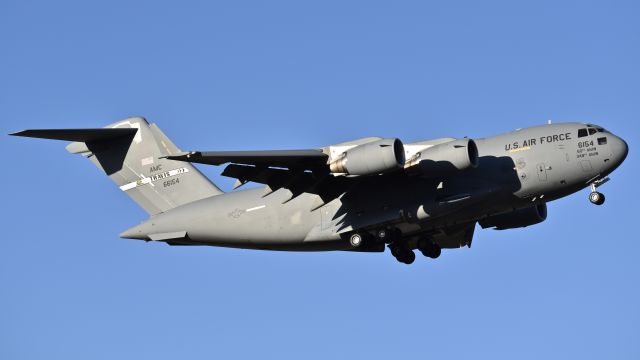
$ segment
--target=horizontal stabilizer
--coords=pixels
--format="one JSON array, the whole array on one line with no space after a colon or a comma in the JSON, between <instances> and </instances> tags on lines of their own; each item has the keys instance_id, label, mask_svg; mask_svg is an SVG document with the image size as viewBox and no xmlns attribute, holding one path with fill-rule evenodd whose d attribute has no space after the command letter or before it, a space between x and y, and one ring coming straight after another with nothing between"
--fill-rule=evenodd
<instances>
[{"instance_id":1,"label":"horizontal stabilizer","mask_svg":"<svg viewBox=\"0 0 640 360\"><path fill-rule=\"evenodd\" d=\"M65 148L72 154L78 154L90 161L99 169L109 176L119 189L128 195L150 215L158 214L188 203L223 193L194 167L188 163L177 163L160 157L180 153L179 148L154 124L149 124L143 117L130 117L110 124L103 128L41 129L31 129L9 134L15 136L71 141Z\"/></svg>"},{"instance_id":2,"label":"horizontal stabilizer","mask_svg":"<svg viewBox=\"0 0 640 360\"><path fill-rule=\"evenodd\" d=\"M95 129L40 129L26 130L10 134L10 135L15 136L38 138L70 141L79 142L93 142L105 140L110 140L122 137L135 135L135 133L139 130L135 128L99 128Z\"/></svg>"},{"instance_id":3,"label":"horizontal stabilizer","mask_svg":"<svg viewBox=\"0 0 640 360\"><path fill-rule=\"evenodd\" d=\"M162 232L161 233L155 232L151 232L154 230L151 225L149 221L140 224L121 233L120 236L122 238L133 239L157 241L163 241L184 239L188 236L186 231Z\"/></svg>"}]
</instances>

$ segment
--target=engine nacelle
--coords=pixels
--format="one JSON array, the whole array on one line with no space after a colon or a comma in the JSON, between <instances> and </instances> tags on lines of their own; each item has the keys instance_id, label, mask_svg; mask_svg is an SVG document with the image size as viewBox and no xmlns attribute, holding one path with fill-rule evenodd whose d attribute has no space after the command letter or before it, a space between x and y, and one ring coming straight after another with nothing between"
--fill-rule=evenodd
<instances>
[{"instance_id":1,"label":"engine nacelle","mask_svg":"<svg viewBox=\"0 0 640 360\"><path fill-rule=\"evenodd\" d=\"M545 203L542 203L534 206L513 211L513 212L491 216L480 221L479 222L482 228L486 228L493 227L497 230L511 229L516 228L525 227L543 222L547 217L547 207Z\"/></svg>"},{"instance_id":2,"label":"engine nacelle","mask_svg":"<svg viewBox=\"0 0 640 360\"><path fill-rule=\"evenodd\" d=\"M390 138L392 139L383 139L353 147L342 154L335 160L330 163L330 171L334 173L343 173L351 175L374 175L391 171L401 168L404 164L405 160L405 156L403 143L398 139Z\"/></svg>"},{"instance_id":3,"label":"engine nacelle","mask_svg":"<svg viewBox=\"0 0 640 360\"><path fill-rule=\"evenodd\" d=\"M477 167L479 160L478 150L475 142L471 139L465 138L444 143L433 146L417 153L408 161L405 167L412 171L418 172L425 176L432 177L446 177L468 169Z\"/></svg>"}]
</instances>

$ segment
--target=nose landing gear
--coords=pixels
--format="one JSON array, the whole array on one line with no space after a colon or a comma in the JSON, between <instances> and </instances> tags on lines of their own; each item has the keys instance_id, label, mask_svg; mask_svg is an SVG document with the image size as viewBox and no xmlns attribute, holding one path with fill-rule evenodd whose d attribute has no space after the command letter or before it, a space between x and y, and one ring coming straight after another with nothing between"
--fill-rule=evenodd
<instances>
[{"instance_id":1,"label":"nose landing gear","mask_svg":"<svg viewBox=\"0 0 640 360\"><path fill-rule=\"evenodd\" d=\"M589 195L589 201L594 204L596 205L600 205L604 204L605 200L605 196L601 193L596 190L598 187L609 181L609 178L608 178L597 180L591 184L591 192Z\"/></svg>"}]
</instances>

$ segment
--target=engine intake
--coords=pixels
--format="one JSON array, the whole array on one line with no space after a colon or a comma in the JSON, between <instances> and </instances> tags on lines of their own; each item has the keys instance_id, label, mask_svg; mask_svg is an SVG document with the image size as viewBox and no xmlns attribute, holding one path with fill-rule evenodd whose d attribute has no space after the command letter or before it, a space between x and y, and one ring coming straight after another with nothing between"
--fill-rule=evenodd
<instances>
[{"instance_id":1,"label":"engine intake","mask_svg":"<svg viewBox=\"0 0 640 360\"><path fill-rule=\"evenodd\" d=\"M357 146L345 151L340 157L329 164L330 171L334 173L342 173L352 175L374 175L391 171L401 168L404 164L405 160L404 149L403 143L397 138L383 139Z\"/></svg>"},{"instance_id":2,"label":"engine intake","mask_svg":"<svg viewBox=\"0 0 640 360\"><path fill-rule=\"evenodd\" d=\"M446 177L471 168L477 168L479 161L479 156L477 146L473 140L465 138L448 142L430 147L416 154L405 166L412 171L416 171L427 177Z\"/></svg>"},{"instance_id":3,"label":"engine intake","mask_svg":"<svg viewBox=\"0 0 640 360\"><path fill-rule=\"evenodd\" d=\"M525 227L543 222L547 217L547 205L544 203L527 208L519 209L509 213L501 214L488 217L478 222L482 228L488 228L493 227L497 230L501 230Z\"/></svg>"}]
</instances>

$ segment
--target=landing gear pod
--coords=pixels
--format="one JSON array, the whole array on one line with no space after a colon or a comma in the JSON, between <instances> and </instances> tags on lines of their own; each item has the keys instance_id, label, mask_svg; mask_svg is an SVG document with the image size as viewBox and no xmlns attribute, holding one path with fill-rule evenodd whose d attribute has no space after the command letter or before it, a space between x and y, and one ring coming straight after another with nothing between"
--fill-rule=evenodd
<instances>
[{"instance_id":1,"label":"landing gear pod","mask_svg":"<svg viewBox=\"0 0 640 360\"><path fill-rule=\"evenodd\" d=\"M547 207L545 203L542 203L531 207L520 209L508 213L491 216L479 221L482 228L494 228L498 230L512 229L516 228L525 227L543 222L547 217Z\"/></svg>"}]
</instances>

